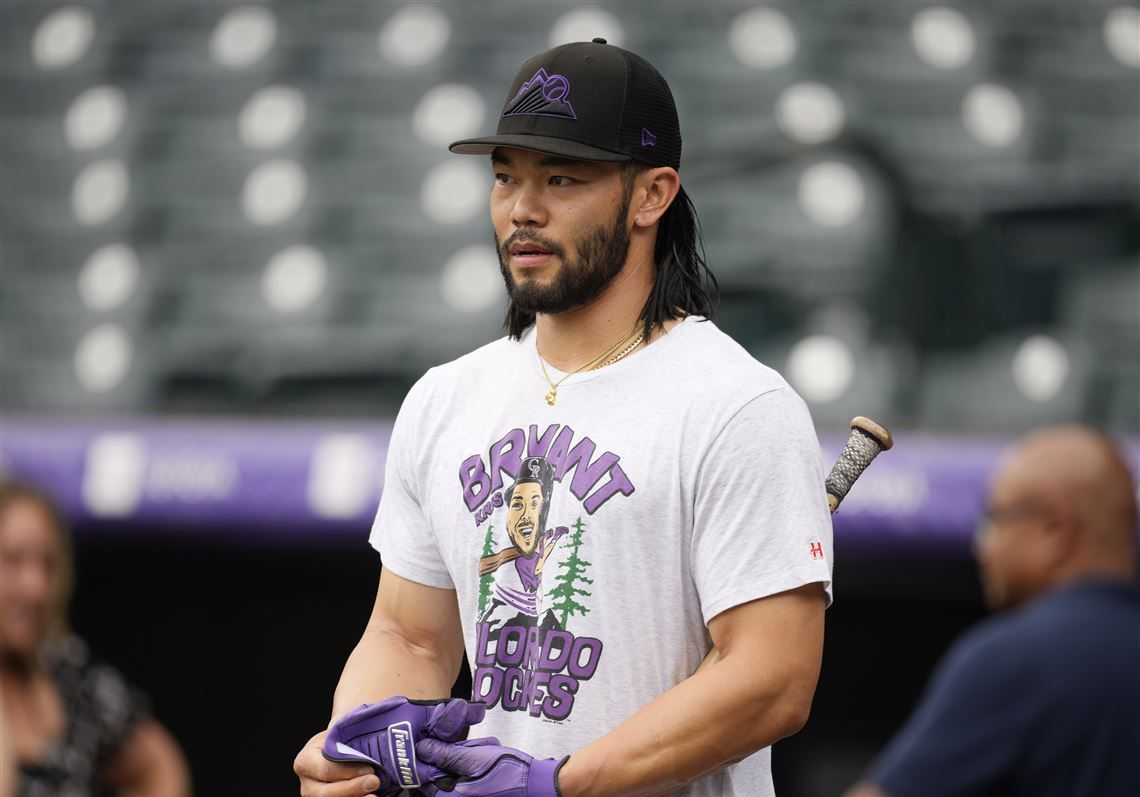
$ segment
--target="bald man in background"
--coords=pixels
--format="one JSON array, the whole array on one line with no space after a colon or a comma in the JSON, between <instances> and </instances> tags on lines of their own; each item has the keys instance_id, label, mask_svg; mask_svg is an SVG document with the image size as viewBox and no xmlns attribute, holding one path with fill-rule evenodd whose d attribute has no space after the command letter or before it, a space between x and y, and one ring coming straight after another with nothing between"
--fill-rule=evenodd
<instances>
[{"instance_id":1,"label":"bald man in background","mask_svg":"<svg viewBox=\"0 0 1140 797\"><path fill-rule=\"evenodd\" d=\"M1108 438L1084 426L1041 429L1018 442L1006 455L990 488L987 509L975 543L987 605L1002 613L978 625L956 643L936 671L916 711L869 770L865 781L847 792L846 797L932 797L993 794L1056 797L1140 795L1140 589L1137 582L1137 499L1130 471Z\"/></svg>"}]
</instances>

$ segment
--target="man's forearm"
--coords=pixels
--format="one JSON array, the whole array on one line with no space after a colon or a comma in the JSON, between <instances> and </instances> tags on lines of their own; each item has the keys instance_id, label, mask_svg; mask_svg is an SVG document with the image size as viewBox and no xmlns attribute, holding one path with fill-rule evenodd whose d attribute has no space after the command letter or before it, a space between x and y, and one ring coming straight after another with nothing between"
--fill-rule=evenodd
<instances>
[{"instance_id":1,"label":"man's forearm","mask_svg":"<svg viewBox=\"0 0 1140 797\"><path fill-rule=\"evenodd\" d=\"M448 697L457 676L461 658L457 661L453 653L419 645L391 629L369 626L348 658L335 692L332 716L333 720L364 703L373 703L398 694L413 699L432 699Z\"/></svg>"},{"instance_id":2,"label":"man's forearm","mask_svg":"<svg viewBox=\"0 0 1140 797\"><path fill-rule=\"evenodd\" d=\"M796 701L774 689L742 696L737 676L754 677L752 673L733 672L741 663L725 659L693 676L642 708L623 724L572 756L560 773L559 781L564 797L606 797L620 795L643 797L668 793L798 731L806 718Z\"/></svg>"},{"instance_id":3,"label":"man's forearm","mask_svg":"<svg viewBox=\"0 0 1140 797\"><path fill-rule=\"evenodd\" d=\"M571 756L559 775L563 797L647 797L668 793L795 733L806 721L818 678L822 654L824 594L818 583L732 609L709 625L723 657L645 705L620 726Z\"/></svg>"}]
</instances>

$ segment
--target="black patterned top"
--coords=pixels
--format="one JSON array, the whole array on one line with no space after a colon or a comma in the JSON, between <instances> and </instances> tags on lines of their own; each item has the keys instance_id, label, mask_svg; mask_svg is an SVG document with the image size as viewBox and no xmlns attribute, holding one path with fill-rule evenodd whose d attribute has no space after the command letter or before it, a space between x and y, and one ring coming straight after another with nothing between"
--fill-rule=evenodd
<instances>
[{"instance_id":1,"label":"black patterned top","mask_svg":"<svg viewBox=\"0 0 1140 797\"><path fill-rule=\"evenodd\" d=\"M99 797L106 793L98 783L98 771L121 747L147 708L146 698L130 687L118 671L92 658L86 645L78 636L70 635L54 645L44 659L44 667L53 678L60 693L66 716L66 726L63 738L50 747L44 758L35 764L24 764L20 766L19 797Z\"/></svg>"}]
</instances>

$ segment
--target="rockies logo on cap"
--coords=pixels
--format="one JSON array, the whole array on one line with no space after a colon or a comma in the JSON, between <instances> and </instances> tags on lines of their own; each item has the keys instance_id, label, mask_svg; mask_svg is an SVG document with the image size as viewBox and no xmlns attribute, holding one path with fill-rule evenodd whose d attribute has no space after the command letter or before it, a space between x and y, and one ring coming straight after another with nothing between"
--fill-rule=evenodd
<instances>
[{"instance_id":1,"label":"rockies logo on cap","mask_svg":"<svg viewBox=\"0 0 1140 797\"><path fill-rule=\"evenodd\" d=\"M533 456L524 459L513 486L525 483L536 483L540 485L544 493L549 493L554 481L554 467L546 458L537 456Z\"/></svg>"},{"instance_id":2,"label":"rockies logo on cap","mask_svg":"<svg viewBox=\"0 0 1140 797\"><path fill-rule=\"evenodd\" d=\"M531 79L520 88L514 99L509 101L503 111L503 116L529 115L538 116L553 116L573 119L577 118L571 105L567 99L570 88L569 80L563 75L548 75L545 69L540 68Z\"/></svg>"}]
</instances>

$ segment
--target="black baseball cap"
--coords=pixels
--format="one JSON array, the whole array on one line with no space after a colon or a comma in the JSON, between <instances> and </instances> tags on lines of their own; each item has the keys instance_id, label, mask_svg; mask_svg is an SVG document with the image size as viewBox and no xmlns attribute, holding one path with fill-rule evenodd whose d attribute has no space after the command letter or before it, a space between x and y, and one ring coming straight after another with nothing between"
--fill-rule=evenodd
<instances>
[{"instance_id":1,"label":"black baseball cap","mask_svg":"<svg viewBox=\"0 0 1140 797\"><path fill-rule=\"evenodd\" d=\"M680 167L681 138L676 107L667 82L649 62L632 52L607 44L605 39L596 38L592 41L564 44L533 57L521 67L510 86L495 135L456 141L448 149L459 154L490 154L495 147L514 147L573 159L614 162L635 160L659 166Z\"/></svg>"},{"instance_id":2,"label":"black baseball cap","mask_svg":"<svg viewBox=\"0 0 1140 797\"><path fill-rule=\"evenodd\" d=\"M508 496L518 485L526 483L536 483L540 485L544 492L548 492L552 487L554 479L554 467L545 457L537 456L532 456L525 459L518 471L515 481L508 491Z\"/></svg>"}]
</instances>

